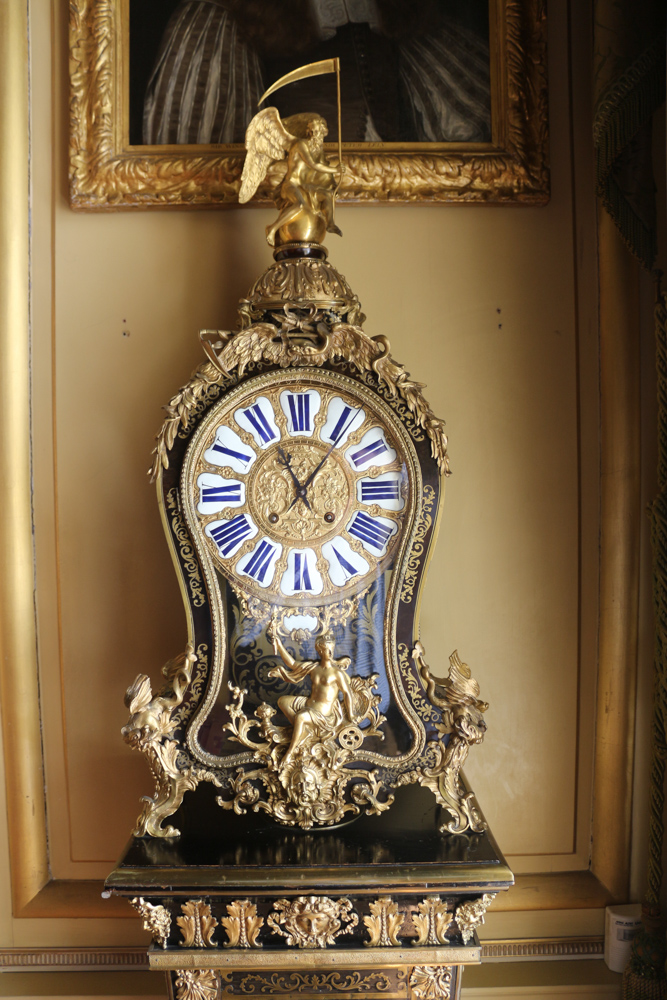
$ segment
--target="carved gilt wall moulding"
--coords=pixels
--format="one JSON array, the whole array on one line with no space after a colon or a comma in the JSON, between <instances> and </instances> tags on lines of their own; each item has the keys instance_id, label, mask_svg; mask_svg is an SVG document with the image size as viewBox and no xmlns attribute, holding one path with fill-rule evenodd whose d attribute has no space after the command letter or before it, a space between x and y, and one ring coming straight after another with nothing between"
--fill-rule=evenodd
<instances>
[{"instance_id":1,"label":"carved gilt wall moulding","mask_svg":"<svg viewBox=\"0 0 667 1000\"><path fill-rule=\"evenodd\" d=\"M546 43L546 13L544 0L491 0L489 21L491 142L348 143L344 144L344 176L338 199L344 202L518 203L545 204L549 197ZM241 145L134 145L130 144L129 0L70 0L70 203L77 210L189 206L205 208L233 205L237 199L244 153ZM284 171L284 164L274 164L255 199L267 204Z\"/></svg>"}]
</instances>

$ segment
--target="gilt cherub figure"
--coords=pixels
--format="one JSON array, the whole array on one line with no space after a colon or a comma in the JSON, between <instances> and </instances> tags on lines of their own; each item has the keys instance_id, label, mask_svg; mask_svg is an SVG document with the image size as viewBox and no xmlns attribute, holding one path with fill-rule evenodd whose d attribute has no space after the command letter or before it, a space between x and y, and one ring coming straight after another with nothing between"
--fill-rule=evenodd
<instances>
[{"instance_id":1,"label":"gilt cherub figure","mask_svg":"<svg viewBox=\"0 0 667 1000\"><path fill-rule=\"evenodd\" d=\"M339 184L341 164L331 165L324 153L324 139L328 132L327 123L321 115L306 112L290 116L283 122L276 107L269 107L258 112L249 124L246 134L246 154L238 202L245 203L251 199L266 176L271 163L287 157L287 170L275 198L280 215L266 230L267 243L271 246L294 242L322 242L327 232L342 235L334 220L335 195Z\"/></svg>"}]
</instances>

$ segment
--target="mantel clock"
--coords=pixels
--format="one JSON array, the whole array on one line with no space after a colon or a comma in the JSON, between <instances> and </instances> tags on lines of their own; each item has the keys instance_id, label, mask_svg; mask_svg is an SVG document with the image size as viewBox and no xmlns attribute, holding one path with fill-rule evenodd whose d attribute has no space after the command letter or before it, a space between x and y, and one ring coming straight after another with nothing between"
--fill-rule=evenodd
<instances>
[{"instance_id":1,"label":"mantel clock","mask_svg":"<svg viewBox=\"0 0 667 1000\"><path fill-rule=\"evenodd\" d=\"M384 990L396 997L456 996L461 964L480 959L474 931L493 895L513 880L460 773L470 746L483 740L485 704L467 666L453 653L445 676L433 676L418 637L418 603L439 520L448 468L444 427L407 371L392 358L387 337L366 335L359 300L329 260L321 239L338 230L333 218L336 174L322 151L326 125L317 115L296 115L284 122L268 107L250 125L242 197L248 199L276 158L288 161L277 198L279 216L266 232L275 259L240 303L237 332L202 331L206 359L169 403L151 466L163 522L184 598L189 636L185 652L164 666L165 689L154 695L148 676L139 674L125 696L131 717L122 732L128 744L145 752L156 780L155 794L145 798L128 853L107 882L110 890L132 897L154 937L151 964L171 970L169 983L180 1000L214 1000L218 993L279 992L284 987L311 997L321 995L312 971L332 965L349 972L329 988L353 995ZM267 969L280 970L286 984L268 984ZM411 832L401 832L414 808L419 818ZM196 816L206 786L206 811Z\"/></svg>"}]
</instances>

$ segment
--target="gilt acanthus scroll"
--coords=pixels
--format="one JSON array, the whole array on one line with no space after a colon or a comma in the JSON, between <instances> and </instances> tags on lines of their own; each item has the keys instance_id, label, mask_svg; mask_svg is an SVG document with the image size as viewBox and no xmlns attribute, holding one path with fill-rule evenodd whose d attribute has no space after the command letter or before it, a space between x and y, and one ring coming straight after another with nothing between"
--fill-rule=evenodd
<instances>
[{"instance_id":1,"label":"gilt acanthus scroll","mask_svg":"<svg viewBox=\"0 0 667 1000\"><path fill-rule=\"evenodd\" d=\"M241 948L248 949L261 947L257 940L260 931L264 923L264 919L257 914L257 906L248 899L234 901L226 906L227 917L222 917L221 922L228 935L228 941L223 943L225 948Z\"/></svg>"},{"instance_id":2,"label":"gilt acanthus scroll","mask_svg":"<svg viewBox=\"0 0 667 1000\"><path fill-rule=\"evenodd\" d=\"M382 897L369 904L370 915L363 918L366 927L369 933L369 940L364 943L368 947L400 947L399 935L404 924L405 916L399 909L397 904L388 897Z\"/></svg>"},{"instance_id":3,"label":"gilt acanthus scroll","mask_svg":"<svg viewBox=\"0 0 667 1000\"><path fill-rule=\"evenodd\" d=\"M210 905L200 900L194 899L181 905L181 914L176 921L181 931L182 939L180 943L183 948L212 948L216 946L213 938L213 934L219 922L212 916Z\"/></svg>"}]
</instances>

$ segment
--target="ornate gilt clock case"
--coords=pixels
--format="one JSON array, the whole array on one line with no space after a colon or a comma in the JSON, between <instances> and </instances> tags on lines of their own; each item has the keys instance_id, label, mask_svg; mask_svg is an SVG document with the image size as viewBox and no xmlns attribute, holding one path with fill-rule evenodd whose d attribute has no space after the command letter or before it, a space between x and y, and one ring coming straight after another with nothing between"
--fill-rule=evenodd
<instances>
[{"instance_id":1,"label":"ornate gilt clock case","mask_svg":"<svg viewBox=\"0 0 667 1000\"><path fill-rule=\"evenodd\" d=\"M391 357L387 338L366 336L359 301L318 244L283 245L239 307L240 327L236 332L203 331L201 338L207 359L171 401L155 450L153 468L163 520L186 607L189 636L186 652L165 666L166 689L154 697L147 677L140 674L126 696L130 719L123 732L127 742L146 752L156 779L155 796L145 799L135 836L174 837L179 832L166 822L200 781L213 782L221 809L264 814L286 826L327 827L365 813L376 814L390 808L396 787L417 782L430 788L443 808L441 830L456 833L484 828L474 800L461 781L460 768L471 744L483 739L485 706L468 668L452 653L447 677L433 678L418 638L419 598L436 533L448 468L443 422L434 416L417 382Z\"/></svg>"}]
</instances>

